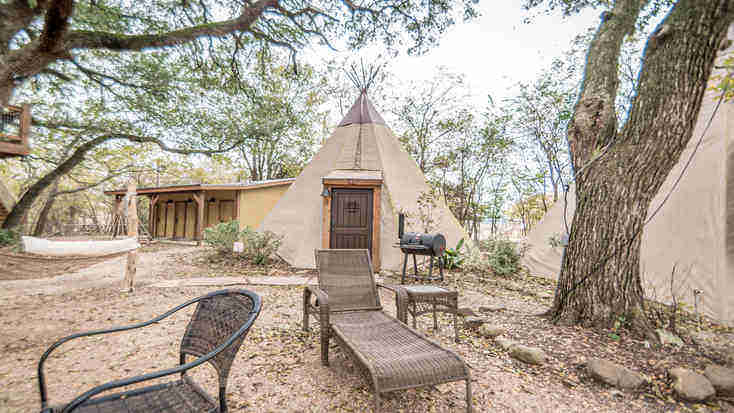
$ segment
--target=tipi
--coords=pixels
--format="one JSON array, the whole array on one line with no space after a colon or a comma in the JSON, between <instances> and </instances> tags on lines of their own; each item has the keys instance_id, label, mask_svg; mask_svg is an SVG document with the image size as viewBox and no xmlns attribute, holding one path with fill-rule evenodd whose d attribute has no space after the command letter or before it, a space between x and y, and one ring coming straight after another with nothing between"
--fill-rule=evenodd
<instances>
[{"instance_id":1,"label":"tipi","mask_svg":"<svg viewBox=\"0 0 734 413\"><path fill-rule=\"evenodd\" d=\"M670 303L672 294L690 307L725 324L734 325L734 102L719 102L715 92L709 91L704 98L693 135L688 146L651 203L648 217L661 204L670 192L670 196L644 230L641 251L641 268L646 295L653 300ZM523 260L532 274L557 279L560 270L563 246L550 246L549 238L560 238L566 231L566 225L571 226L575 208L575 194L572 187L566 198L562 197L528 235L529 249ZM695 149L695 154L674 190L673 187ZM734 46L720 53L720 58L734 53ZM713 79L724 74L722 69L716 69L712 74ZM734 24L729 29L729 39L734 38ZM676 273L671 289L671 273L675 265ZM695 148L703 135L700 146Z\"/></svg>"},{"instance_id":2,"label":"tipi","mask_svg":"<svg viewBox=\"0 0 734 413\"><path fill-rule=\"evenodd\" d=\"M421 194L430 191L425 178L416 163L404 149L368 98L364 88L357 100L322 147L266 217L260 228L286 236L277 254L296 268L315 268L314 248L365 248L370 249L374 270L384 269L399 270L403 255L395 245L398 240L397 216L401 211L415 218L418 213L417 200ZM446 238L448 246L454 245L462 238L469 237L442 200L431 212L434 232L442 233ZM422 228L409 224L405 230L421 232Z\"/></svg>"}]
</instances>

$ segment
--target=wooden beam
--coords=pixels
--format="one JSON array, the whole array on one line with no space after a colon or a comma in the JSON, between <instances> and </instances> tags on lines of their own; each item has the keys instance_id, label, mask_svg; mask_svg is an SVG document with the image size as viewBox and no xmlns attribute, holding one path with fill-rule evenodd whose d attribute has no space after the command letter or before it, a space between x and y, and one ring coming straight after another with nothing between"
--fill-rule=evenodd
<instances>
[{"instance_id":1,"label":"wooden beam","mask_svg":"<svg viewBox=\"0 0 734 413\"><path fill-rule=\"evenodd\" d=\"M22 109L20 119L20 128L19 126L21 140L21 144L29 151L30 147L29 142L29 138L31 130L31 108L30 104L26 103L22 105Z\"/></svg>"},{"instance_id":2,"label":"wooden beam","mask_svg":"<svg viewBox=\"0 0 734 413\"><path fill-rule=\"evenodd\" d=\"M381 233L381 187L376 187L373 191L373 212L372 216L373 220L372 243L372 261L375 273L381 270L381 266L380 243Z\"/></svg>"},{"instance_id":3,"label":"wooden beam","mask_svg":"<svg viewBox=\"0 0 734 413\"><path fill-rule=\"evenodd\" d=\"M322 248L326 249L330 247L330 235L331 213L331 201L332 197L330 196L328 197L322 197L323 201L322 210ZM326 185L323 185L331 192L332 188Z\"/></svg>"},{"instance_id":4,"label":"wooden beam","mask_svg":"<svg viewBox=\"0 0 734 413\"><path fill-rule=\"evenodd\" d=\"M383 179L328 179L324 178L321 182L325 185L345 187L377 187L382 185Z\"/></svg>"},{"instance_id":5,"label":"wooden beam","mask_svg":"<svg viewBox=\"0 0 734 413\"><path fill-rule=\"evenodd\" d=\"M233 219L239 221L239 216L240 196L242 192L242 191L239 190L235 191L235 199L233 215Z\"/></svg>"},{"instance_id":6,"label":"wooden beam","mask_svg":"<svg viewBox=\"0 0 734 413\"><path fill-rule=\"evenodd\" d=\"M27 155L30 153L29 149L21 144L17 143L4 142L0 142L0 154L5 154L13 156L22 156Z\"/></svg>"},{"instance_id":7,"label":"wooden beam","mask_svg":"<svg viewBox=\"0 0 734 413\"><path fill-rule=\"evenodd\" d=\"M203 238L204 210L206 199L204 190L199 192L193 192L193 198L197 205L197 219L195 233L195 237L199 242L200 245Z\"/></svg>"},{"instance_id":8,"label":"wooden beam","mask_svg":"<svg viewBox=\"0 0 734 413\"><path fill-rule=\"evenodd\" d=\"M155 237L157 229L157 223L158 217L155 212L155 208L157 205L159 199L159 195L154 195L150 197L149 210L149 230L151 241Z\"/></svg>"}]
</instances>

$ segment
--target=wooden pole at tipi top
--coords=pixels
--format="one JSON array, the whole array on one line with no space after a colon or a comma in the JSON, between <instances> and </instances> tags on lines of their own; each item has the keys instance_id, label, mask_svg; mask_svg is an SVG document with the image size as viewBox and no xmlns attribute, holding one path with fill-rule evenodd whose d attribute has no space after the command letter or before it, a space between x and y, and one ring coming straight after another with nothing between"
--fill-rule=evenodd
<instances>
[{"instance_id":1,"label":"wooden pole at tipi top","mask_svg":"<svg viewBox=\"0 0 734 413\"><path fill-rule=\"evenodd\" d=\"M126 197L128 205L127 206L127 218L128 236L136 240L138 239L138 218L136 204L136 182L132 179L128 184ZM123 290L131 292L134 290L134 278L136 273L137 255L137 250L133 249L127 253L127 262L123 284Z\"/></svg>"}]
</instances>

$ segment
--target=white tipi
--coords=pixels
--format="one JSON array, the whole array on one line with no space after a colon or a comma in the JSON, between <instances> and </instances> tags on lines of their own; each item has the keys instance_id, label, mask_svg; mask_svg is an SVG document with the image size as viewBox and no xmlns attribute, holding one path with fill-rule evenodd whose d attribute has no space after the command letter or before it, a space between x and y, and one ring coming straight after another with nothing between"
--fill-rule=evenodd
<instances>
[{"instance_id":1,"label":"white tipi","mask_svg":"<svg viewBox=\"0 0 734 413\"><path fill-rule=\"evenodd\" d=\"M397 240L397 216L400 211L414 217L418 215L417 201L420 195L429 191L425 178L416 163L404 149L367 97L364 90L330 137L262 222L261 228L286 236L277 254L296 268L314 268L314 248L370 248L374 269L400 270L402 254L395 246ZM432 211L433 231L445 235L448 247L454 245L462 238L469 238L444 202L440 201ZM406 231L423 231L415 226L407 226Z\"/></svg>"},{"instance_id":2,"label":"white tipi","mask_svg":"<svg viewBox=\"0 0 734 413\"><path fill-rule=\"evenodd\" d=\"M643 285L648 298L670 303L673 293L678 300L723 323L734 325L734 102L724 102L720 104L715 92L710 91L705 94L694 132L688 146L651 203L649 215L670 195L661 208L644 230L641 247L641 270L644 276ZM549 239L566 233L566 225L571 226L575 208L575 194L572 187L565 200L561 198L528 235L529 249L522 261L533 274L557 279L560 270L563 247L549 245ZM677 186L673 187L695 149L695 154ZM719 59L734 53L734 46L719 54ZM725 75L723 69L715 69L711 77ZM729 38L734 40L734 24L729 28ZM676 275L671 289L671 273L675 265ZM696 148L702 136L701 144Z\"/></svg>"}]
</instances>

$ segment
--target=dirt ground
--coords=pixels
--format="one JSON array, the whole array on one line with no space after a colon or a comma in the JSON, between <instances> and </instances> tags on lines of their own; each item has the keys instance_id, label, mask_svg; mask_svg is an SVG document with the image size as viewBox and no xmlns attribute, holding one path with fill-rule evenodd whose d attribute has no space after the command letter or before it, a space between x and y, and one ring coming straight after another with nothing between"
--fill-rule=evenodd
<instances>
[{"instance_id":1,"label":"dirt ground","mask_svg":"<svg viewBox=\"0 0 734 413\"><path fill-rule=\"evenodd\" d=\"M432 331L432 320L427 315L418 319L418 328L443 345L459 353L471 367L475 412L561 412L734 411L731 400L716 399L706 404L681 403L673 398L667 371L673 365L701 370L708 363L721 361L734 336L729 330L706 325L706 334L692 335L682 347L657 348L624 336L614 340L610 332L555 326L537 315L551 303L552 284L532 277L482 279L450 272L444 286L458 289L470 305L504 306L503 310L483 314L489 323L506 328L508 337L530 346L542 347L550 358L544 366L531 366L515 360L493 342L462 328L458 345L454 341L449 317L440 316L438 332ZM4 363L0 363L0 412L37 411L40 407L35 366L44 350L58 338L76 332L145 321L186 300L219 288L213 287L153 288L152 284L164 280L206 277L242 277L246 275L290 275L283 267L261 269L223 259L211 259L208 249L188 247L156 247L154 251L141 252L135 293L120 293L124 256L70 273L49 277L57 269L39 270L21 277L0 276L0 349ZM264 308L236 358L228 383L228 401L232 412L368 412L373 399L370 390L349 360L334 346L329 368L320 365L318 327L307 333L301 332L301 286L244 286L263 296ZM160 324L131 332L87 338L65 344L45 363L51 401L66 402L89 388L108 381L177 365L179 341L190 313L182 313ZM418 389L392 392L384 395L383 412L464 412L464 385L459 382ZM583 367L584 359L593 356L606 358L648 375L650 383L636 392L622 392L590 380ZM212 393L216 394L213 372L208 366L194 374ZM394 298L387 292L381 296L386 312L394 314Z\"/></svg>"}]
</instances>

